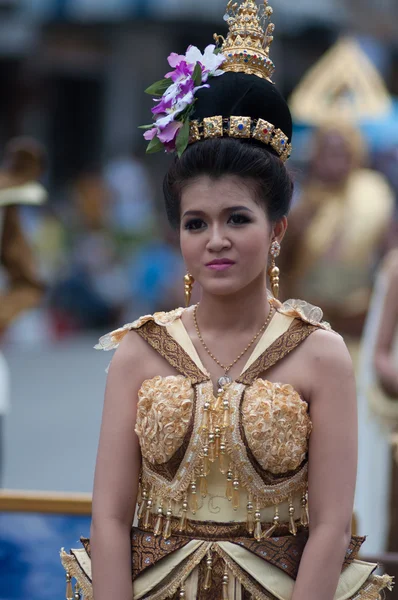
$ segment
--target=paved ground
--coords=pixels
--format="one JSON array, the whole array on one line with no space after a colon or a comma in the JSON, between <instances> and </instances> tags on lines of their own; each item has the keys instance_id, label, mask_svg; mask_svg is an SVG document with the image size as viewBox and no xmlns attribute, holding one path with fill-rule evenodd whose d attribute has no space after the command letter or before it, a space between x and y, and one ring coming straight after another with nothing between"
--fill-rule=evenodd
<instances>
[{"instance_id":1,"label":"paved ground","mask_svg":"<svg viewBox=\"0 0 398 600\"><path fill-rule=\"evenodd\" d=\"M92 485L106 376L105 369L113 354L92 350L97 338L95 334L65 343L35 348L9 348L4 351L11 371L12 391L12 409L5 422L5 458L3 486L10 489L90 492Z\"/></svg>"}]
</instances>

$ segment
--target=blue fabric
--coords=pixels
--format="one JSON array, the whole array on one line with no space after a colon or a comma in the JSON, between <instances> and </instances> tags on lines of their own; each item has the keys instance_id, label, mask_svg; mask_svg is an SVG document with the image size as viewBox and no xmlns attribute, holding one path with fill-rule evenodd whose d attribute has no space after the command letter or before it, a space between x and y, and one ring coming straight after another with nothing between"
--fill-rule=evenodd
<instances>
[{"instance_id":1,"label":"blue fabric","mask_svg":"<svg viewBox=\"0 0 398 600\"><path fill-rule=\"evenodd\" d=\"M81 535L89 537L90 517L82 516L50 515L34 513L0 513L0 600L54 600L58 598L65 598L65 573L60 561L59 554L62 545L68 551L72 548L80 547L79 539Z\"/></svg>"}]
</instances>

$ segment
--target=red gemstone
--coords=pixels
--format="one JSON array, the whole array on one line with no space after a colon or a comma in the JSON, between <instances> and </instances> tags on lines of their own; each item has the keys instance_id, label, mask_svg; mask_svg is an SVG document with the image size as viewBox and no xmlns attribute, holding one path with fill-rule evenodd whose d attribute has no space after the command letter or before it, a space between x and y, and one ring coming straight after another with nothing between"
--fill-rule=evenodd
<instances>
[{"instance_id":1,"label":"red gemstone","mask_svg":"<svg viewBox=\"0 0 398 600\"><path fill-rule=\"evenodd\" d=\"M265 134L267 134L268 133L268 129L264 129L263 132Z\"/></svg>"}]
</instances>

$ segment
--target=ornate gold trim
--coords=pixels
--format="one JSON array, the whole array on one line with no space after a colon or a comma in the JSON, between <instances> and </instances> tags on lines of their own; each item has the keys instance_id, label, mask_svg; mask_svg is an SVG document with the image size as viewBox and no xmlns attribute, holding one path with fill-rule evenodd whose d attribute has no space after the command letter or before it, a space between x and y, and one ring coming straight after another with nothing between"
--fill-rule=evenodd
<instances>
[{"instance_id":1,"label":"ornate gold trim","mask_svg":"<svg viewBox=\"0 0 398 600\"><path fill-rule=\"evenodd\" d=\"M290 157L292 150L292 146L289 142L288 136L280 129L276 129L274 125L262 119L252 119L247 116L231 116L227 119L219 115L205 118L200 122L196 120L190 122L189 144L205 139L224 137L229 137L239 139L247 138L252 138L272 147L284 163Z\"/></svg>"},{"instance_id":2,"label":"ornate gold trim","mask_svg":"<svg viewBox=\"0 0 398 600\"><path fill-rule=\"evenodd\" d=\"M203 373L185 351L168 332L166 328L151 320L147 322L138 329L137 333L146 341L172 366L180 373L190 379L193 385L209 380L208 376Z\"/></svg>"},{"instance_id":3,"label":"ornate gold trim","mask_svg":"<svg viewBox=\"0 0 398 600\"><path fill-rule=\"evenodd\" d=\"M256 379L261 377L264 373L291 352L305 340L308 336L319 328L319 326L307 324L300 319L296 319L291 325L288 330L277 339L237 380L237 383L241 383L247 385L251 385Z\"/></svg>"},{"instance_id":4,"label":"ornate gold trim","mask_svg":"<svg viewBox=\"0 0 398 600\"><path fill-rule=\"evenodd\" d=\"M92 583L88 578L79 565L76 559L73 555L66 553L62 548L60 555L62 564L66 572L70 574L79 584L84 596L84 600L93 600L93 596Z\"/></svg>"},{"instance_id":5,"label":"ornate gold trim","mask_svg":"<svg viewBox=\"0 0 398 600\"><path fill-rule=\"evenodd\" d=\"M191 573L199 564L203 559L213 544L212 542L204 542L189 558L185 560L183 564L172 571L168 578L170 580L164 585L162 585L155 593L149 592L146 596L146 600L164 600L173 596Z\"/></svg>"}]
</instances>

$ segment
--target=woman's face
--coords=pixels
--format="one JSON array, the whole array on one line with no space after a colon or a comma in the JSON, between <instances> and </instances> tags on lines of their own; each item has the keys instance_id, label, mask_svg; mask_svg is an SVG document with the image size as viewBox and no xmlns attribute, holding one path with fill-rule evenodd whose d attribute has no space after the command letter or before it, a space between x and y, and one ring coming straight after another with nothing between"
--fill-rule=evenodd
<instances>
[{"instance_id":1,"label":"woman's face","mask_svg":"<svg viewBox=\"0 0 398 600\"><path fill-rule=\"evenodd\" d=\"M188 184L183 191L181 201L181 215L180 238L181 248L187 269L206 292L218 295L227 295L236 293L258 280L260 285L264 285L269 251L272 240L272 226L262 206L256 203L253 191L239 177L227 176L215 181L204 175Z\"/></svg>"}]
</instances>

